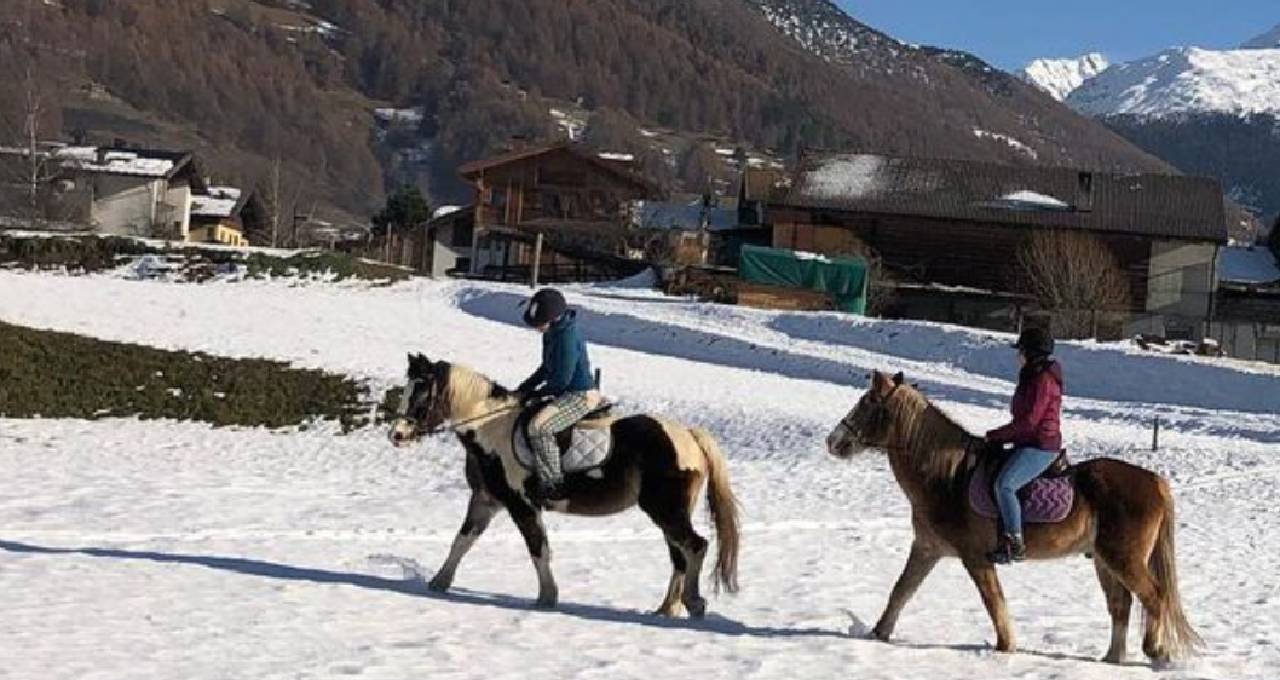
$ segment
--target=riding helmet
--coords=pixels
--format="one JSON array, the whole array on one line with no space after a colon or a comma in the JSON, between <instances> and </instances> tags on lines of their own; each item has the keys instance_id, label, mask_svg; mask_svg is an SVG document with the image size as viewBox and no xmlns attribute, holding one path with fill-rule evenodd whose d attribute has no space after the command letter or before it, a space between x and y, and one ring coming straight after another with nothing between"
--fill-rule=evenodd
<instances>
[{"instance_id":1,"label":"riding helmet","mask_svg":"<svg viewBox=\"0 0 1280 680\"><path fill-rule=\"evenodd\" d=\"M1030 357L1047 356L1052 355L1055 349L1055 342L1049 332L1042 328L1032 327L1023 330L1016 343L1012 345L1015 349L1021 350Z\"/></svg>"},{"instance_id":2,"label":"riding helmet","mask_svg":"<svg viewBox=\"0 0 1280 680\"><path fill-rule=\"evenodd\" d=\"M535 293L529 301L525 310L523 318L526 324L532 327L538 327L556 320L567 311L567 304L562 294L557 290L550 288L545 288Z\"/></svg>"}]
</instances>

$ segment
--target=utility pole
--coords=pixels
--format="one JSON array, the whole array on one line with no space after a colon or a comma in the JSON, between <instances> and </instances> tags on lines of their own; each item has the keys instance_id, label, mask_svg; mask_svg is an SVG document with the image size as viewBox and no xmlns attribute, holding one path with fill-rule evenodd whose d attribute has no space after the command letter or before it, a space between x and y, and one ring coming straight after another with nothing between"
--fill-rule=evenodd
<instances>
[{"instance_id":1,"label":"utility pole","mask_svg":"<svg viewBox=\"0 0 1280 680\"><path fill-rule=\"evenodd\" d=\"M538 233L535 238L534 256L531 279L531 288L537 289L539 279L541 255L542 251L544 237L542 233Z\"/></svg>"}]
</instances>

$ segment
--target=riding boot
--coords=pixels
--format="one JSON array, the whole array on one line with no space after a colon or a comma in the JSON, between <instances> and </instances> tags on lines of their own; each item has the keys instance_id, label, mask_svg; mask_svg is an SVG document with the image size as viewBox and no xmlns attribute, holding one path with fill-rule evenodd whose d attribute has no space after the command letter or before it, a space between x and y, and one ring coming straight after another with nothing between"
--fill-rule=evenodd
<instances>
[{"instance_id":1,"label":"riding boot","mask_svg":"<svg viewBox=\"0 0 1280 680\"><path fill-rule=\"evenodd\" d=\"M996 549L987 554L988 560L994 564L1007 564L1021 562L1026 559L1026 550L1024 541L1022 536L1018 534L1003 534Z\"/></svg>"}]
</instances>

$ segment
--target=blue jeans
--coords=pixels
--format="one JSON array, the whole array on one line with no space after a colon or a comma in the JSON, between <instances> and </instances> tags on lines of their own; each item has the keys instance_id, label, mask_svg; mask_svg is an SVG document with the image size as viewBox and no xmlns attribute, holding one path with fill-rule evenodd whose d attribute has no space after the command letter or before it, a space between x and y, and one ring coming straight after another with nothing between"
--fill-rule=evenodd
<instances>
[{"instance_id":1,"label":"blue jeans","mask_svg":"<svg viewBox=\"0 0 1280 680\"><path fill-rule=\"evenodd\" d=\"M1017 496L1019 490L1047 470L1059 454L1030 447L1022 447L1014 450L995 483L994 492L1007 533L1021 537L1023 525L1021 504Z\"/></svg>"}]
</instances>

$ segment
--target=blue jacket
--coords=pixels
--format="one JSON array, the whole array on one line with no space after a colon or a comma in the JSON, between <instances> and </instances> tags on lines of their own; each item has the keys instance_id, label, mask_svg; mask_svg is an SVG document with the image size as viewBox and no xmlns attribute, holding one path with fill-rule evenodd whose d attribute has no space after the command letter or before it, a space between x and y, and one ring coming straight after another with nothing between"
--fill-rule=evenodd
<instances>
[{"instance_id":1,"label":"blue jacket","mask_svg":"<svg viewBox=\"0 0 1280 680\"><path fill-rule=\"evenodd\" d=\"M576 324L576 311L569 310L553 323L542 336L543 350L542 365L517 389L520 393L535 397L558 397L566 393L588 391L595 388L594 380L585 343Z\"/></svg>"}]
</instances>

